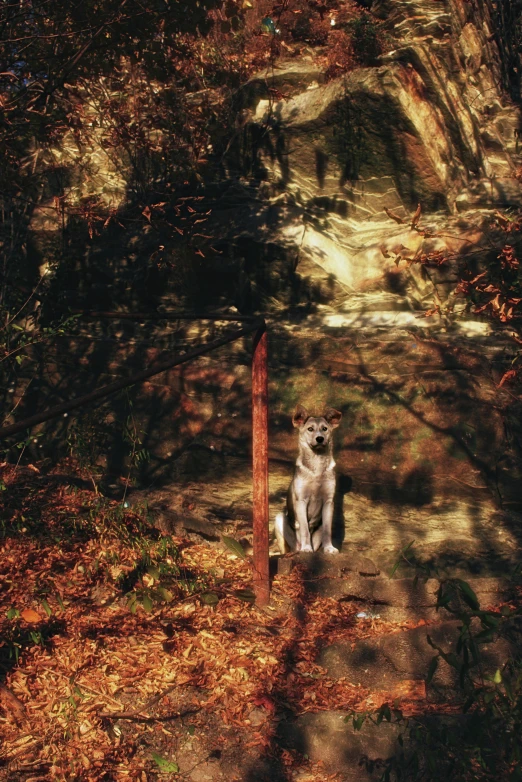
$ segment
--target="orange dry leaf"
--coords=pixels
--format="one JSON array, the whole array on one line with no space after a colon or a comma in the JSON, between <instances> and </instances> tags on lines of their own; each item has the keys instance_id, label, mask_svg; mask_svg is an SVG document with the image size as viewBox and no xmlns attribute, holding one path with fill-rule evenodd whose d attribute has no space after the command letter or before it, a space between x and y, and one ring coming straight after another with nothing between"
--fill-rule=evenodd
<instances>
[{"instance_id":1,"label":"orange dry leaf","mask_svg":"<svg viewBox=\"0 0 522 782\"><path fill-rule=\"evenodd\" d=\"M399 224L403 224L405 221L397 214L393 212L389 209L385 207L384 206L384 210L388 217L389 217Z\"/></svg>"},{"instance_id":2,"label":"orange dry leaf","mask_svg":"<svg viewBox=\"0 0 522 782\"><path fill-rule=\"evenodd\" d=\"M21 612L21 616L26 622L31 623L38 623L42 621L42 617L38 613L32 609L26 609Z\"/></svg>"}]
</instances>

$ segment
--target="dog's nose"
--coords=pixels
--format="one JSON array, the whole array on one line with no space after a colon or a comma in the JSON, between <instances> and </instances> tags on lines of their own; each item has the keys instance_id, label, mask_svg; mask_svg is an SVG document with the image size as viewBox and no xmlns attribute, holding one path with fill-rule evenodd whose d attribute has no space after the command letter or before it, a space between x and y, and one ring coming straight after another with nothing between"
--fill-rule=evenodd
<instances>
[{"instance_id":1,"label":"dog's nose","mask_svg":"<svg viewBox=\"0 0 522 782\"><path fill-rule=\"evenodd\" d=\"M316 441L318 444L322 444L324 441L324 437L322 436L318 436L316 437Z\"/></svg>"}]
</instances>

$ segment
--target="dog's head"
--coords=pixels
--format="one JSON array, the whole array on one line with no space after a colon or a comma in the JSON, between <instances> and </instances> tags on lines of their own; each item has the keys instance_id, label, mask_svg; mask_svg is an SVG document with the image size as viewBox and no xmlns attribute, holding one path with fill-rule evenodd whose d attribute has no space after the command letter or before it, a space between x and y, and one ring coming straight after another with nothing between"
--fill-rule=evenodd
<instances>
[{"instance_id":1,"label":"dog's head","mask_svg":"<svg viewBox=\"0 0 522 782\"><path fill-rule=\"evenodd\" d=\"M327 408L322 417L312 417L303 406L298 405L294 413L292 420L293 426L299 429L299 442L308 447L315 452L324 452L330 446L333 430L339 425L342 415L340 412L332 408Z\"/></svg>"}]
</instances>

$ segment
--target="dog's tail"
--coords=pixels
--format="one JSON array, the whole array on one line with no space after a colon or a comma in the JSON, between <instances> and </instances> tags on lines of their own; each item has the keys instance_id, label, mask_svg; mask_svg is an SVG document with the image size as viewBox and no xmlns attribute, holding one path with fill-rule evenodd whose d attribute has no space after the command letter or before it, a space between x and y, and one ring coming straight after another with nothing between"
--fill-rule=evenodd
<instances>
[{"instance_id":1,"label":"dog's tail","mask_svg":"<svg viewBox=\"0 0 522 782\"><path fill-rule=\"evenodd\" d=\"M295 532L289 525L286 511L282 511L276 515L275 519L274 528L276 538L278 546L282 554L296 550L296 537Z\"/></svg>"}]
</instances>

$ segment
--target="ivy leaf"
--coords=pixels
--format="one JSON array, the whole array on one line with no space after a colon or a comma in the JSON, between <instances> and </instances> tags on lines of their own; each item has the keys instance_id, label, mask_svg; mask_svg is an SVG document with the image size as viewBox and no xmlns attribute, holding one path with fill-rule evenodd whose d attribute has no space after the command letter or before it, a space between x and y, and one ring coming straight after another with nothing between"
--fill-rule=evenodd
<instances>
[{"instance_id":1,"label":"ivy leaf","mask_svg":"<svg viewBox=\"0 0 522 782\"><path fill-rule=\"evenodd\" d=\"M168 760L164 758L156 752L152 752L152 758L158 767L161 773L179 773L179 768L176 762Z\"/></svg>"},{"instance_id":2,"label":"ivy leaf","mask_svg":"<svg viewBox=\"0 0 522 782\"><path fill-rule=\"evenodd\" d=\"M391 722L392 718L392 714L390 708L388 704L385 704L381 707L380 712L381 712L383 717L386 721Z\"/></svg>"},{"instance_id":3,"label":"ivy leaf","mask_svg":"<svg viewBox=\"0 0 522 782\"><path fill-rule=\"evenodd\" d=\"M480 604L476 595L474 591L466 581L460 579L456 579L456 583L457 583L460 589L463 598L466 603L474 610L479 610Z\"/></svg>"},{"instance_id":4,"label":"ivy leaf","mask_svg":"<svg viewBox=\"0 0 522 782\"><path fill-rule=\"evenodd\" d=\"M362 727L365 721L367 715L361 714L356 717L357 716L353 716L352 720L353 728L355 731L359 731ZM349 717L347 717L344 721L348 721Z\"/></svg>"},{"instance_id":5,"label":"ivy leaf","mask_svg":"<svg viewBox=\"0 0 522 782\"><path fill-rule=\"evenodd\" d=\"M246 559L246 555L244 550L241 544L233 538L222 535L222 541L229 550L235 555L242 559Z\"/></svg>"},{"instance_id":6,"label":"ivy leaf","mask_svg":"<svg viewBox=\"0 0 522 782\"><path fill-rule=\"evenodd\" d=\"M173 597L173 593L169 590L163 587L158 587L157 591L161 598L162 599L167 603L172 601L174 596Z\"/></svg>"},{"instance_id":7,"label":"ivy leaf","mask_svg":"<svg viewBox=\"0 0 522 782\"><path fill-rule=\"evenodd\" d=\"M160 575L159 569L155 566L150 566L147 570L148 575L155 581L159 581L161 576Z\"/></svg>"}]
</instances>

